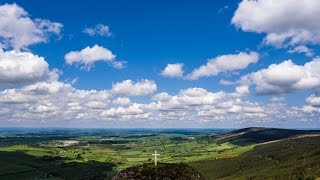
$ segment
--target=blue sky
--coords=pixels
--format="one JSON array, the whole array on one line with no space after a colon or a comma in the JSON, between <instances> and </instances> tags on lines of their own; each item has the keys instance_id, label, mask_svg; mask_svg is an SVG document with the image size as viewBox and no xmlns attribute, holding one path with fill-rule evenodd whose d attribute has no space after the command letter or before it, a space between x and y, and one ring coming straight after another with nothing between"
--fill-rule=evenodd
<instances>
[{"instance_id":1,"label":"blue sky","mask_svg":"<svg viewBox=\"0 0 320 180\"><path fill-rule=\"evenodd\" d=\"M2 117L0 121L3 126L111 127L235 127L258 126L291 127L319 127L320 100L318 91L320 83L319 61L317 57L320 38L316 7L320 6L315 0L293 3L261 0L255 1L182 1L97 1L6 1L1 0L0 5L4 13L0 15L0 42L2 53L0 57L0 66L4 69L0 79L1 91L0 104ZM291 15L298 10L311 12ZM164 93L171 97L156 98ZM171 63L175 69L169 69ZM310 4L315 5L310 10ZM17 100L12 97L22 97Z\"/></svg>"},{"instance_id":2,"label":"blue sky","mask_svg":"<svg viewBox=\"0 0 320 180\"><path fill-rule=\"evenodd\" d=\"M82 80L77 85L81 88L89 89L93 88L101 89L110 87L112 82L120 81L124 79L135 79L146 78L157 79L158 83L173 83L158 76L166 64L181 61L185 63L187 68L190 70L205 63L207 59L222 54L227 54L247 49L255 49L260 39L249 34L239 32L229 23L233 13L230 9L220 11L228 3L214 4L210 1L196 5L191 2L179 3L174 4L169 1L160 1L156 2L140 1L135 2L121 1L104 2L94 1L89 3L85 1L69 1L65 4L51 2L52 4L43 1L43 4L35 3L30 3L23 1L13 1L20 5L34 17L40 17L63 23L64 27L62 33L64 37L60 40L51 40L51 43L35 45L31 47L34 52L47 58L47 60L52 67L63 69L64 74L62 78L76 77L80 76ZM128 67L119 71L99 63L90 73L82 72L78 69L66 66L64 62L64 55L72 50L77 50L96 44L106 47L116 54L119 58L128 61ZM107 24L114 35L111 37L91 37L81 32L86 27L91 27L97 24ZM175 87L166 86L164 90L177 91L182 87ZM186 87L198 82L181 82L181 85L187 83ZM96 83L89 84L92 80L94 76ZM211 85L206 88L213 88ZM246 39L250 39L249 43ZM207 83L200 83L203 85Z\"/></svg>"}]
</instances>

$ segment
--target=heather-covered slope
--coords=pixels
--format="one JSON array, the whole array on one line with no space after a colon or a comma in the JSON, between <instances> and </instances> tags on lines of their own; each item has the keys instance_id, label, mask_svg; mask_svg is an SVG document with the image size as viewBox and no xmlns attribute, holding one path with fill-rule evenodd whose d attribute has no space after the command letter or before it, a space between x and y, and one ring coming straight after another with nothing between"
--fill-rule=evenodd
<instances>
[{"instance_id":1,"label":"heather-covered slope","mask_svg":"<svg viewBox=\"0 0 320 180\"><path fill-rule=\"evenodd\" d=\"M315 179L320 177L320 136L309 137L303 136L289 139L258 145L251 150L235 158L221 159L201 161L190 164L200 172L207 179Z\"/></svg>"}]
</instances>

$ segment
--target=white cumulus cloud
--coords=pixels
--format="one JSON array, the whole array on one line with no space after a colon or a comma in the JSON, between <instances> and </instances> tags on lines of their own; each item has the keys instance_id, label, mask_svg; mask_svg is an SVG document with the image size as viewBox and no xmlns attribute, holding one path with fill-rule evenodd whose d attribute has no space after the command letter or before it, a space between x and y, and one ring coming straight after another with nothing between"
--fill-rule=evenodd
<instances>
[{"instance_id":1,"label":"white cumulus cloud","mask_svg":"<svg viewBox=\"0 0 320 180\"><path fill-rule=\"evenodd\" d=\"M240 95L248 95L250 93L249 88L249 86L238 86L238 88L237 86L235 90L236 92L237 93Z\"/></svg>"},{"instance_id":2,"label":"white cumulus cloud","mask_svg":"<svg viewBox=\"0 0 320 180\"><path fill-rule=\"evenodd\" d=\"M153 93L157 90L157 86L154 81L144 79L137 82L135 82L131 80L127 80L120 82L114 83L112 86L112 92L115 94L120 94L130 96L144 96L149 95Z\"/></svg>"},{"instance_id":3,"label":"white cumulus cloud","mask_svg":"<svg viewBox=\"0 0 320 180\"><path fill-rule=\"evenodd\" d=\"M182 67L183 69L183 64L181 63L177 63L175 64L167 64L167 65L163 71L162 71L161 75L167 77L175 78L179 78L183 77L183 72Z\"/></svg>"},{"instance_id":4,"label":"white cumulus cloud","mask_svg":"<svg viewBox=\"0 0 320 180\"><path fill-rule=\"evenodd\" d=\"M252 84L256 85L256 89L257 93L264 94L279 94L292 92L294 91L318 88L320 87L320 59L315 57L312 61L308 62L303 65L298 65L293 63L292 60L287 60L282 62L278 64L271 64L268 68L260 70L256 72L243 76L239 82Z\"/></svg>"},{"instance_id":5,"label":"white cumulus cloud","mask_svg":"<svg viewBox=\"0 0 320 180\"><path fill-rule=\"evenodd\" d=\"M251 52L247 53L243 52L239 52L241 53L235 54L222 55L211 59L209 59L207 64L199 67L189 74L186 78L191 80L195 80L201 77L206 77L215 76L222 72L226 72L230 71L239 70L246 68L249 64L254 64L258 61L259 57L259 54L255 52Z\"/></svg>"},{"instance_id":6,"label":"white cumulus cloud","mask_svg":"<svg viewBox=\"0 0 320 180\"><path fill-rule=\"evenodd\" d=\"M27 47L30 45L43 42L47 42L50 36L54 34L55 35L60 35L63 24L56 22L52 22L48 20L40 19L38 18L34 20L30 18L28 13L21 7L16 4L4 4L0 6L0 37L3 39L1 45L5 48L13 47L16 51Z\"/></svg>"},{"instance_id":7,"label":"white cumulus cloud","mask_svg":"<svg viewBox=\"0 0 320 180\"><path fill-rule=\"evenodd\" d=\"M57 70L50 71L48 63L44 59L44 58L33 54L29 52L9 51L4 51L0 48L0 85L9 85L26 84L35 82L40 81L49 81L57 79L59 75L58 74Z\"/></svg>"},{"instance_id":8,"label":"white cumulus cloud","mask_svg":"<svg viewBox=\"0 0 320 180\"><path fill-rule=\"evenodd\" d=\"M314 94L310 95L310 96L306 98L306 102L307 104L301 107L294 107L298 110L303 111L301 112L306 113L306 117L307 115L311 115L313 117L319 117L320 109L320 98L319 94Z\"/></svg>"},{"instance_id":9,"label":"white cumulus cloud","mask_svg":"<svg viewBox=\"0 0 320 180\"><path fill-rule=\"evenodd\" d=\"M306 99L306 101L307 103L313 106L315 106L320 107L320 96L318 96L314 94L310 96Z\"/></svg>"},{"instance_id":10,"label":"white cumulus cloud","mask_svg":"<svg viewBox=\"0 0 320 180\"><path fill-rule=\"evenodd\" d=\"M91 47L89 46L79 51L72 51L66 54L65 57L66 63L70 65L75 64L82 65L82 69L85 69L90 70L90 69L94 64L94 63L98 61L102 61L106 62L115 68L119 69L124 68L125 64L125 62L115 60L116 56L109 49L96 45L95 45Z\"/></svg>"},{"instance_id":11,"label":"white cumulus cloud","mask_svg":"<svg viewBox=\"0 0 320 180\"><path fill-rule=\"evenodd\" d=\"M274 46L278 48L293 47L304 45L314 45L320 44L320 26L318 18L320 15L320 1L316 0L280 0L282 1L274 0L242 0L235 12L231 23L244 31L265 34L264 42L265 44ZM304 53L310 53L305 49L301 49L297 49L294 51L298 52L307 51Z\"/></svg>"},{"instance_id":12,"label":"white cumulus cloud","mask_svg":"<svg viewBox=\"0 0 320 180\"><path fill-rule=\"evenodd\" d=\"M132 104L131 100L129 99L131 98L125 97L119 97L117 98L112 101L113 104L121 106L126 106Z\"/></svg>"},{"instance_id":13,"label":"white cumulus cloud","mask_svg":"<svg viewBox=\"0 0 320 180\"><path fill-rule=\"evenodd\" d=\"M291 119L298 123L305 117L312 122L317 123L317 119L311 117L320 111L318 107L309 105L304 107L293 108L281 103L263 103L248 101L244 95L248 93L248 89L245 85L237 87L234 92L223 92L225 91L212 92L202 88L194 87L180 90L177 94L171 94L164 92L155 95L148 101L144 103L133 102L122 91L120 98L114 89L108 90L82 90L75 88L70 84L54 81L52 82L39 82L19 88L7 89L0 91L0 110L0 122L24 122L30 124L46 123L48 125L55 125L74 124L79 123L87 125L98 124L108 122L112 125L123 125L127 127L138 124L142 126L153 124L179 124L179 128L184 124L190 123L194 126L201 125L225 125L230 124L249 125L269 124L281 122ZM131 82L131 88L137 96L137 83Z\"/></svg>"}]
</instances>

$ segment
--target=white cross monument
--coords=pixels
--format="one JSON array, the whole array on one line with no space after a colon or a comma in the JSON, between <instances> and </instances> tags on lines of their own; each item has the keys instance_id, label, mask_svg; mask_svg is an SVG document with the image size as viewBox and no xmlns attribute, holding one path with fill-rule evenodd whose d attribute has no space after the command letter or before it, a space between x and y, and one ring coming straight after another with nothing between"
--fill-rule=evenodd
<instances>
[{"instance_id":1,"label":"white cross monument","mask_svg":"<svg viewBox=\"0 0 320 180\"><path fill-rule=\"evenodd\" d=\"M157 164L157 156L161 156L160 155L159 153L158 155L156 149L154 154L151 155L154 156L155 156L155 167Z\"/></svg>"}]
</instances>

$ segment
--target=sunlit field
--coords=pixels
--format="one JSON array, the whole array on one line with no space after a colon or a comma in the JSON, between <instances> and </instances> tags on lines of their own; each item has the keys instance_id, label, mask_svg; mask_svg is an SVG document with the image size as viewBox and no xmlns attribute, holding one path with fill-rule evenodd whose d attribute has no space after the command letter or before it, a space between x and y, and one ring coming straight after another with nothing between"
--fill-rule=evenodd
<instances>
[{"instance_id":1,"label":"sunlit field","mask_svg":"<svg viewBox=\"0 0 320 180\"><path fill-rule=\"evenodd\" d=\"M214 159L235 157L253 148L255 145L236 145L228 142L220 143L214 141L214 137L217 133L226 132L227 130L216 131L200 130L194 132L190 131L175 132L175 131L163 132L143 130L139 131L134 130L121 132L115 135L107 130L94 131L84 134L81 132L73 131L72 135L67 131L58 130L49 134L44 133L22 134L15 135L5 134L1 135L0 148L1 162L6 162L7 166L2 166L2 175L7 174L5 177L23 176L30 173L41 174L49 169L53 170L62 164L68 164L77 163L81 164L92 163L110 163L111 168L102 171L107 174L112 174L117 171L128 167L153 161L151 154L156 150L160 153L159 162L173 163L186 162L192 162L210 159ZM73 142L74 144L66 144L66 142ZM9 168L10 172L5 170Z\"/></svg>"}]
</instances>

